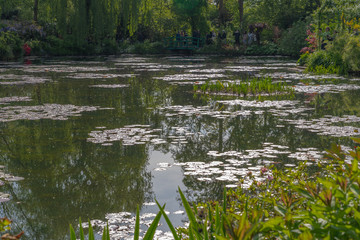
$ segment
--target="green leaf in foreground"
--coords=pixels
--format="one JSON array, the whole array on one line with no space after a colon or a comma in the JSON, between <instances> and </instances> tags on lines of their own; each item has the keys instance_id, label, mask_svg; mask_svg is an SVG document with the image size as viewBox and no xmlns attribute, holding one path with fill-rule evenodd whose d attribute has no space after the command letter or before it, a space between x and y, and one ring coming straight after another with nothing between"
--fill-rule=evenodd
<instances>
[{"instance_id":1,"label":"green leaf in foreground","mask_svg":"<svg viewBox=\"0 0 360 240\"><path fill-rule=\"evenodd\" d=\"M179 240L181 239L177 234L176 230L170 220L166 214L164 210L158 202L159 201L155 200L157 205L159 208L169 227L172 233L175 240Z\"/></svg>"},{"instance_id":2,"label":"green leaf in foreground","mask_svg":"<svg viewBox=\"0 0 360 240\"><path fill-rule=\"evenodd\" d=\"M93 230L90 220L89 221L89 235L88 239L90 240L94 240L95 239L94 236Z\"/></svg>"},{"instance_id":3,"label":"green leaf in foreground","mask_svg":"<svg viewBox=\"0 0 360 240\"><path fill-rule=\"evenodd\" d=\"M75 232L72 226L71 225L70 223L70 240L76 240L76 237Z\"/></svg>"},{"instance_id":4,"label":"green leaf in foreground","mask_svg":"<svg viewBox=\"0 0 360 240\"><path fill-rule=\"evenodd\" d=\"M81 218L79 218L80 233L80 240L85 240L84 233L83 229L82 224Z\"/></svg>"},{"instance_id":5,"label":"green leaf in foreground","mask_svg":"<svg viewBox=\"0 0 360 240\"><path fill-rule=\"evenodd\" d=\"M190 223L194 229L196 234L199 227L194 214L191 208L191 207L185 197L180 188L180 187L178 188L180 196L188 217L190 222Z\"/></svg>"},{"instance_id":6,"label":"green leaf in foreground","mask_svg":"<svg viewBox=\"0 0 360 240\"><path fill-rule=\"evenodd\" d=\"M154 235L162 214L161 211L156 215L156 216L152 223L148 229L143 239L144 240L153 240ZM165 208L165 205L164 206Z\"/></svg>"},{"instance_id":7,"label":"green leaf in foreground","mask_svg":"<svg viewBox=\"0 0 360 240\"><path fill-rule=\"evenodd\" d=\"M136 220L134 234L134 240L138 240L139 238L140 226L139 211L139 206L137 206L136 216Z\"/></svg>"}]
</instances>

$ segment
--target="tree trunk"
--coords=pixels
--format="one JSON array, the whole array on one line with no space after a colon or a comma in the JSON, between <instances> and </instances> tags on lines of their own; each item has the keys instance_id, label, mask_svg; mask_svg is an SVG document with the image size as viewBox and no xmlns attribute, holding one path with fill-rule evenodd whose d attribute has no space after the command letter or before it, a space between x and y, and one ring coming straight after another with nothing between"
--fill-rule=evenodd
<instances>
[{"instance_id":1,"label":"tree trunk","mask_svg":"<svg viewBox=\"0 0 360 240\"><path fill-rule=\"evenodd\" d=\"M243 26L243 17L244 7L243 9L244 0L238 0L239 16L240 23L241 25L241 29Z\"/></svg>"},{"instance_id":2,"label":"tree trunk","mask_svg":"<svg viewBox=\"0 0 360 240\"><path fill-rule=\"evenodd\" d=\"M223 26L224 24L224 14L225 13L224 9L225 11L224 6L224 0L219 0L219 22L220 26Z\"/></svg>"},{"instance_id":3,"label":"tree trunk","mask_svg":"<svg viewBox=\"0 0 360 240\"><path fill-rule=\"evenodd\" d=\"M34 0L34 4L33 15L34 13L33 19L36 24L38 20L38 0Z\"/></svg>"}]
</instances>

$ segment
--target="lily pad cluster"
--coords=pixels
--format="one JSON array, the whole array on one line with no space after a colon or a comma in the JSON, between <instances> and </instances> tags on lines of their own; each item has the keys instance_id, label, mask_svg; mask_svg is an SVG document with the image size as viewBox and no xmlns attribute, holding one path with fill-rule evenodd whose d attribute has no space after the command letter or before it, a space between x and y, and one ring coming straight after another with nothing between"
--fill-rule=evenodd
<instances>
[{"instance_id":1,"label":"lily pad cluster","mask_svg":"<svg viewBox=\"0 0 360 240\"><path fill-rule=\"evenodd\" d=\"M360 136L360 127L349 125L352 124L360 123L360 117L353 115L344 115L343 117L327 115L322 118L309 120L301 119L295 119L297 120L289 119L281 119L285 122L295 125L295 127L301 129L305 129L311 132L317 133L319 135L327 135L335 137L343 137L356 136ZM342 126L337 125L342 123L342 125L346 124L348 125Z\"/></svg>"},{"instance_id":2,"label":"lily pad cluster","mask_svg":"<svg viewBox=\"0 0 360 240\"><path fill-rule=\"evenodd\" d=\"M25 178L21 177L15 176L5 172L4 169L5 167L2 165L0 165L0 186L6 185L4 184L7 182L15 182L23 180ZM0 203L10 201L10 199L11 195L7 193L0 192Z\"/></svg>"},{"instance_id":3,"label":"lily pad cluster","mask_svg":"<svg viewBox=\"0 0 360 240\"><path fill-rule=\"evenodd\" d=\"M145 144L149 142L155 142L159 141L165 143L167 142L159 138L159 132L163 131L160 129L151 129L149 125L129 125L121 128L101 130L92 131L89 135L90 137L86 140L93 143L99 143L109 145L113 142L118 141L122 141L122 145L128 145Z\"/></svg>"},{"instance_id":4,"label":"lily pad cluster","mask_svg":"<svg viewBox=\"0 0 360 240\"><path fill-rule=\"evenodd\" d=\"M90 72L109 71L117 69L115 68L104 67L86 66L79 66L63 65L59 65L55 64L53 65L33 65L22 68L21 69L23 72L34 73L54 72L59 73L67 73L86 72Z\"/></svg>"},{"instance_id":5,"label":"lily pad cluster","mask_svg":"<svg viewBox=\"0 0 360 240\"><path fill-rule=\"evenodd\" d=\"M0 105L8 104L14 102L24 102L31 101L33 100L29 97L11 96L13 97L6 97L0 98Z\"/></svg>"},{"instance_id":6,"label":"lily pad cluster","mask_svg":"<svg viewBox=\"0 0 360 240\"><path fill-rule=\"evenodd\" d=\"M337 93L346 91L351 90L356 90L360 89L360 86L352 84L339 84L335 85L333 84L313 85L309 85L299 84L294 86L294 88L296 92L311 93Z\"/></svg>"},{"instance_id":7,"label":"lily pad cluster","mask_svg":"<svg viewBox=\"0 0 360 240\"><path fill-rule=\"evenodd\" d=\"M48 78L34 76L24 75L6 74L8 75L0 75L0 85L16 85L31 84L35 84L44 83L50 81L52 81Z\"/></svg>"},{"instance_id":8,"label":"lily pad cluster","mask_svg":"<svg viewBox=\"0 0 360 240\"><path fill-rule=\"evenodd\" d=\"M130 86L127 84L99 84L97 85L90 85L90 87L101 88L126 88Z\"/></svg>"},{"instance_id":9,"label":"lily pad cluster","mask_svg":"<svg viewBox=\"0 0 360 240\"><path fill-rule=\"evenodd\" d=\"M41 119L62 120L66 120L72 116L80 116L80 113L85 112L95 111L101 108L98 107L90 106L60 105L62 104L43 104L45 105L29 106L7 106L0 109L0 122L5 122L21 120L37 120Z\"/></svg>"},{"instance_id":10,"label":"lily pad cluster","mask_svg":"<svg viewBox=\"0 0 360 240\"><path fill-rule=\"evenodd\" d=\"M175 74L173 75L167 75L163 77L154 77L154 79L158 79L166 81L190 81L205 80L217 78L226 78L229 76L222 74Z\"/></svg>"},{"instance_id":11,"label":"lily pad cluster","mask_svg":"<svg viewBox=\"0 0 360 240\"><path fill-rule=\"evenodd\" d=\"M68 75L67 78L78 79L95 79L112 78L131 78L136 76L136 74L117 74L103 73L105 74L97 73L74 73L76 74Z\"/></svg>"},{"instance_id":12,"label":"lily pad cluster","mask_svg":"<svg viewBox=\"0 0 360 240\"><path fill-rule=\"evenodd\" d=\"M99 143L105 146L113 145L111 144L117 141L121 141L123 146L129 146L134 145L145 144L149 143L153 145L164 144L170 143L175 145L182 144L186 144L189 137L190 137L194 134L190 132L185 128L181 127L171 127L171 134L165 136L161 136L163 129L151 129L150 125L128 125L121 128L114 129L96 130L89 133L90 137L86 140L93 143Z\"/></svg>"}]
</instances>

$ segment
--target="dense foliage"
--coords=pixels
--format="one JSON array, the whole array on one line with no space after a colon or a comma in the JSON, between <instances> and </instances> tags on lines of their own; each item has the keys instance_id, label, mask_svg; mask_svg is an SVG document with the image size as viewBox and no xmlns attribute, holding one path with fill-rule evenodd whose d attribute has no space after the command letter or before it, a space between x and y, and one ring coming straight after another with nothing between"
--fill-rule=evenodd
<instances>
[{"instance_id":1,"label":"dense foliage","mask_svg":"<svg viewBox=\"0 0 360 240\"><path fill-rule=\"evenodd\" d=\"M0 1L1 20L0 25L0 59L13 59L25 55L77 55L110 54L125 52L138 53L160 53L164 51L161 39L181 33L186 36L199 36L205 39L211 31L212 40L198 52L205 53L216 53L258 55L282 54L297 57L303 54L300 63L308 65L308 71L344 73L360 71L359 52L360 7L356 0L276 0L262 1L254 0L106 0L44 0ZM27 53L24 46L25 42L32 50ZM223 32L227 33L224 39L219 37ZM314 53L325 49L325 53ZM240 30L236 36L235 30Z\"/></svg>"},{"instance_id":2,"label":"dense foliage","mask_svg":"<svg viewBox=\"0 0 360 240\"><path fill-rule=\"evenodd\" d=\"M302 49L303 54L300 59L299 63L307 65L307 70L320 73L340 73L345 74L351 72L360 72L360 34L360 5L355 1L325 1L319 9L313 14L313 23L307 31L307 36L308 46Z\"/></svg>"}]
</instances>

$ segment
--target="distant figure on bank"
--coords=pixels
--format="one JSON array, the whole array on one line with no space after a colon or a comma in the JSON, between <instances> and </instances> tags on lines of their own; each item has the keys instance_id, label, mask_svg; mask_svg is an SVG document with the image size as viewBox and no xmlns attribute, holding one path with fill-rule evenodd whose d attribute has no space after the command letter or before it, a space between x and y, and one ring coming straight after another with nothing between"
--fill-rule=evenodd
<instances>
[{"instance_id":1,"label":"distant figure on bank","mask_svg":"<svg viewBox=\"0 0 360 240\"><path fill-rule=\"evenodd\" d=\"M235 45L239 46L240 44L240 34L239 30L237 30L233 33L235 40Z\"/></svg>"},{"instance_id":2,"label":"distant figure on bank","mask_svg":"<svg viewBox=\"0 0 360 240\"><path fill-rule=\"evenodd\" d=\"M24 52L25 50L25 55L28 56L31 54L31 48L26 42L23 46Z\"/></svg>"},{"instance_id":3,"label":"distant figure on bank","mask_svg":"<svg viewBox=\"0 0 360 240\"><path fill-rule=\"evenodd\" d=\"M248 34L246 30L243 35L243 39L242 39L244 47L245 46L246 46L248 42Z\"/></svg>"},{"instance_id":4,"label":"distant figure on bank","mask_svg":"<svg viewBox=\"0 0 360 240\"><path fill-rule=\"evenodd\" d=\"M221 39L224 39L222 40L226 39L227 36L225 30L222 30Z\"/></svg>"},{"instance_id":5,"label":"distant figure on bank","mask_svg":"<svg viewBox=\"0 0 360 240\"><path fill-rule=\"evenodd\" d=\"M215 31L212 31L212 41L215 42L216 40L216 36Z\"/></svg>"},{"instance_id":6,"label":"distant figure on bank","mask_svg":"<svg viewBox=\"0 0 360 240\"><path fill-rule=\"evenodd\" d=\"M227 35L225 31L226 30L222 30L221 39L222 43L225 44L226 44L226 41Z\"/></svg>"},{"instance_id":7,"label":"distant figure on bank","mask_svg":"<svg viewBox=\"0 0 360 240\"><path fill-rule=\"evenodd\" d=\"M249 32L248 35L248 45L250 45L254 42L256 42L256 36L253 32Z\"/></svg>"}]
</instances>

